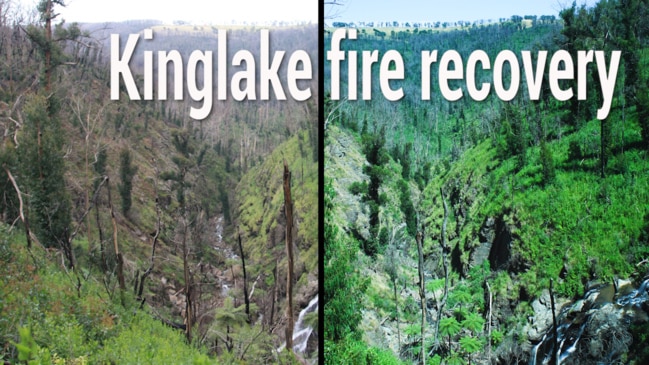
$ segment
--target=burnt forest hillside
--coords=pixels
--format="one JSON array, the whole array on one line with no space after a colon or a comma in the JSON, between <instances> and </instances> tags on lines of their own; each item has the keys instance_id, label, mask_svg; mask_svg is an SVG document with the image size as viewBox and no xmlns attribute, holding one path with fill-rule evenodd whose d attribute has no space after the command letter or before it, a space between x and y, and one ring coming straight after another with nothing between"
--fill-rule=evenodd
<instances>
[{"instance_id":1,"label":"burnt forest hillside","mask_svg":"<svg viewBox=\"0 0 649 365\"><path fill-rule=\"evenodd\" d=\"M199 122L189 118L190 102L185 89L185 100L131 101L123 89L119 100L110 100L110 34L120 34L123 44L129 34L142 34L147 27L154 30L154 40L137 45L131 67L141 91L143 51L178 50L185 61L192 50L212 50L216 55L218 31L228 31L228 54L244 48L258 55L260 28L167 25L152 21L99 24L65 24L57 18L48 20L48 5L57 8L58 1L43 1L39 8L40 20L31 22L19 14L11 1L0 1L0 128L3 136L0 151L0 360L8 363L67 364L98 363L288 363L317 361L317 220L318 168L317 95L306 101L215 101L210 116ZM270 28L272 49L307 51L315 61L317 52L317 29L315 25ZM291 228L293 256L291 317L295 325L293 351L286 350L288 290L287 225ZM287 220L284 185L289 186L293 219ZM317 91L315 74L310 88ZM173 73L167 78L172 91Z\"/></svg>"}]
</instances>

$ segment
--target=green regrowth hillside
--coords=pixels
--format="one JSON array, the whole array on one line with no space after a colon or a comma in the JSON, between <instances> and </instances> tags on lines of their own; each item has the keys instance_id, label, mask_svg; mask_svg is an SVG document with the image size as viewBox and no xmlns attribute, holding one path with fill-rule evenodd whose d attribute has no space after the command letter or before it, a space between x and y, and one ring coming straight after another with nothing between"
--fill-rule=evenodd
<instances>
[{"instance_id":1,"label":"green regrowth hillside","mask_svg":"<svg viewBox=\"0 0 649 365\"><path fill-rule=\"evenodd\" d=\"M164 324L151 313L138 309L133 295L128 291L121 296L116 292L112 297L106 294L105 283L97 279L97 275L84 270L78 275L60 268L60 253L39 247L28 250L23 236L2 223L0 227L0 275L2 282L0 289L0 341L6 346L0 359L7 360L15 359L32 364L145 363L205 364L216 361L207 356L207 351L187 344L183 333Z\"/></svg>"},{"instance_id":2,"label":"green regrowth hillside","mask_svg":"<svg viewBox=\"0 0 649 365\"><path fill-rule=\"evenodd\" d=\"M286 267L287 263L285 238L286 222L284 209L283 172L284 160L288 165L291 176L291 192L294 208L294 231L293 236L295 249L295 277L298 283L296 293L306 305L313 295L317 294L318 260L318 221L316 208L318 203L318 164L313 159L311 148L317 141L311 140L307 131L301 131L276 148L262 163L251 168L242 178L236 188L236 198L237 208L233 218L238 224L242 239L247 261L255 265L248 277L253 278L261 276L261 283L258 298L264 298L264 290L271 290L273 286L286 281ZM284 283L279 291L285 292ZM271 275L277 269L276 278Z\"/></svg>"},{"instance_id":3,"label":"green regrowth hillside","mask_svg":"<svg viewBox=\"0 0 649 365\"><path fill-rule=\"evenodd\" d=\"M569 298L583 293L585 284L591 280L610 281L617 277L628 277L636 270L635 264L643 260L649 251L640 234L647 229L645 217L649 212L649 179L647 174L649 167L644 152L632 148L616 154L614 164L621 167L619 172L603 178L592 172L597 164L595 156L570 160L568 150L571 143L588 137L597 121L592 121L577 132L548 144L553 153L556 176L551 182L544 184L540 148L529 148L526 153L527 163L520 169L516 168L516 157L501 159L491 140L486 140L468 151L447 170L441 169L424 191L423 210L427 212L427 222L431 239L426 240L426 248L436 245L435 237L439 237L442 223L443 210L439 196L440 187L458 198L450 201L457 216L450 219L448 226L449 238L463 254L456 269L464 275L471 263L472 253L483 244L479 234L488 219L501 220L507 226L513 239L509 262L503 262L504 266L531 298L539 295L541 289L549 287L549 278L558 278L557 292Z\"/></svg>"},{"instance_id":4,"label":"green regrowth hillside","mask_svg":"<svg viewBox=\"0 0 649 365\"><path fill-rule=\"evenodd\" d=\"M502 50L566 50L574 55L580 49L623 50L610 113L605 120L594 119L601 102L601 92L590 86L587 100L558 101L544 88L539 101L530 101L523 87L514 101L504 102L493 96L479 103L466 98L453 103L443 100L436 89L430 101L417 100L419 85L413 73L399 83L407 96L395 103L378 98L368 101L336 101L325 98L325 173L327 177L325 203L325 354L372 361L371 348L389 349L391 357L409 363L442 363L529 363L534 347L552 327L551 305L560 308L577 300L576 309L560 319L577 326L589 315L577 307L581 298L589 289L626 284L637 287L649 273L649 181L647 105L649 46L646 28L636 26L649 10L648 2L604 1L590 7L573 5L560 12L560 19L521 27L521 16L490 25L441 32L436 30L399 31L389 37L362 31L356 40L342 42L345 50L400 50L408 70L418 70L418 49L457 49L462 55L479 48L492 55ZM645 311L634 317L642 324L631 326L611 321L590 330L590 348L581 341L570 363L590 363L610 355L624 361L641 361ZM610 348L603 328L613 328L624 334L623 350L602 355L592 347ZM340 290L352 291L354 300L335 294ZM596 69L587 71L589 83L597 79ZM611 42L603 35L613 31L618 38ZM533 354L550 356L550 349L541 349ZM489 82L487 73L478 73L477 77ZM576 86L576 82L566 82L562 87ZM417 237L424 237L419 250ZM368 143L383 149L377 152Z\"/></svg>"}]
</instances>

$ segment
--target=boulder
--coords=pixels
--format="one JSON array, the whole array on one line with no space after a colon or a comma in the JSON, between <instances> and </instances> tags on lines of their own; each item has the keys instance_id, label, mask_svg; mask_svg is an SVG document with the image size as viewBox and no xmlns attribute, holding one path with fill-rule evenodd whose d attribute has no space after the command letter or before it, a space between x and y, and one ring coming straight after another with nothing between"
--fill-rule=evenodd
<instances>
[{"instance_id":1,"label":"boulder","mask_svg":"<svg viewBox=\"0 0 649 365\"><path fill-rule=\"evenodd\" d=\"M553 323L552 319L551 302L549 290L545 289L542 292L539 298L535 299L531 304L534 314L530 319L530 323L526 327L526 331L530 340L533 342L537 342L541 340L544 335L551 327ZM561 312L561 308L568 303L568 299L558 298L555 295L555 315L559 322L559 316Z\"/></svg>"}]
</instances>

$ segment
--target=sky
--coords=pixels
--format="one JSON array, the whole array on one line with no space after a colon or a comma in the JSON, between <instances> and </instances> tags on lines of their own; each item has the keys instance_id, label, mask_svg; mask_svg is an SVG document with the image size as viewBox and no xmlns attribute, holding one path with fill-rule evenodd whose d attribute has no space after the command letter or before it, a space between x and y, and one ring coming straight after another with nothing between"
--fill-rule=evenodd
<instances>
[{"instance_id":1,"label":"sky","mask_svg":"<svg viewBox=\"0 0 649 365\"><path fill-rule=\"evenodd\" d=\"M281 20L291 22L307 22L318 23L318 0L160 0L66 0L66 8L60 7L56 8L67 22L98 22L119 21L141 19L151 19L160 20L170 23L176 20L181 20L196 24L229 24L234 20L241 22L271 22L275 20ZM35 8L39 0L12 0L24 8L31 9Z\"/></svg>"},{"instance_id":2,"label":"sky","mask_svg":"<svg viewBox=\"0 0 649 365\"><path fill-rule=\"evenodd\" d=\"M508 18L512 15L553 15L558 16L560 9L571 5L573 0L501 0L497 1L477 0L402 0L398 1L376 0L336 0L344 4L339 6L325 5L325 21L329 24L334 21L347 22L371 21L426 22L444 21L453 22L461 20L468 21ZM578 5L585 2L588 6L595 4L596 0L577 0Z\"/></svg>"},{"instance_id":3,"label":"sky","mask_svg":"<svg viewBox=\"0 0 649 365\"><path fill-rule=\"evenodd\" d=\"M573 0L500 0L496 1L478 0L278 0L66 0L67 8L58 7L62 18L69 22L100 22L142 19L155 19L170 23L176 20L181 20L196 24L229 24L234 20L238 22L270 22L277 20L317 23L318 17L318 1L329 3L333 1L344 4L340 6L325 5L326 22L341 21L345 22L374 21L425 22L445 21L452 22L462 20L469 21L508 18L512 15L558 15L559 10L570 5ZM19 4L24 9L34 9L38 0L9 0ZM597 0L577 0L578 4L585 3L592 6Z\"/></svg>"}]
</instances>

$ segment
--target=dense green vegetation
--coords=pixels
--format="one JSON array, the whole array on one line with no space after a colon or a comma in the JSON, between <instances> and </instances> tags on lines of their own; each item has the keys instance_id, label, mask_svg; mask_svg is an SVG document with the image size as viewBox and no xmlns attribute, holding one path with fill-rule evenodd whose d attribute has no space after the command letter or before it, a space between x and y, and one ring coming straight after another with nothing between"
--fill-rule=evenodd
<instances>
[{"instance_id":1,"label":"dense green vegetation","mask_svg":"<svg viewBox=\"0 0 649 365\"><path fill-rule=\"evenodd\" d=\"M326 210L325 231L337 232L335 236L325 236L325 292L325 324L333 328L346 323L359 323L349 331L355 336L345 337L325 332L326 356L335 354L352 364L354 356L361 356L371 363L423 363L421 347L425 346L426 363L529 363L529 321L535 313L532 304L554 282L554 295L567 300L580 297L593 282L609 283L618 278L642 279L647 273L646 260L649 253L646 234L649 211L649 171L646 115L649 74L649 31L641 20L649 11L647 1L603 1L589 8L574 5L562 11L558 20L525 23L520 16L485 26L461 26L452 30L408 28L395 30L389 35L361 28L357 41L343 41L344 50L399 50L406 64L406 79L393 85L403 87L406 96L398 102L382 101L377 79L372 101L325 101L325 172L332 190ZM581 49L622 50L622 59L610 114L603 122L594 118L601 103L596 67L588 67L588 99L559 102L548 91L546 73L540 101L529 101L523 86L514 100L505 103L492 94L484 102L475 102L466 97L455 103L446 102L433 82L430 101L419 101L419 56L421 50L457 50L464 58L474 49L484 49L491 58L501 50L549 50L567 49L573 56ZM422 337L416 235L423 234L426 320ZM371 281L329 281L330 273L352 269L347 275L357 275ZM392 350L381 360L371 359L369 353L374 346ZM382 140L380 154L366 147L373 137ZM340 290L356 293L341 303L333 293ZM345 242L345 261L332 259L341 252L337 242ZM491 82L490 73L479 73L477 82ZM384 156L379 175L375 170L377 155ZM369 186L377 186L377 200L370 199ZM624 359L641 360L637 349ZM342 80L346 80L346 63L341 64ZM634 342L645 336L636 328ZM341 320L360 315L359 322ZM567 81L562 87L575 86Z\"/></svg>"},{"instance_id":2,"label":"dense green vegetation","mask_svg":"<svg viewBox=\"0 0 649 365\"><path fill-rule=\"evenodd\" d=\"M150 313L135 311L136 305L135 298L129 292L124 299L127 305L122 305L119 296L107 297L104 285L93 273L85 272L82 285L77 286L77 279L73 273L61 270L51 256L59 254L38 249L28 250L24 238L17 235L17 231L10 232L9 227L3 224L0 228L2 235L0 242L0 274L4 281L0 288L0 324L1 342L5 344L2 359L8 361L15 359L20 363L41 364L138 363L164 363L168 362L189 364L210 363L206 349L187 345L181 332L163 324Z\"/></svg>"}]
</instances>

